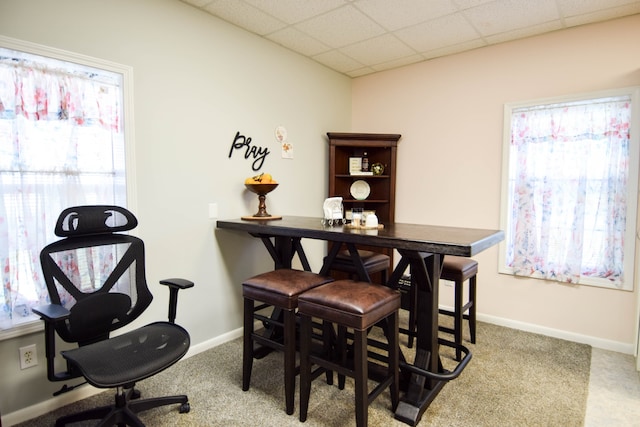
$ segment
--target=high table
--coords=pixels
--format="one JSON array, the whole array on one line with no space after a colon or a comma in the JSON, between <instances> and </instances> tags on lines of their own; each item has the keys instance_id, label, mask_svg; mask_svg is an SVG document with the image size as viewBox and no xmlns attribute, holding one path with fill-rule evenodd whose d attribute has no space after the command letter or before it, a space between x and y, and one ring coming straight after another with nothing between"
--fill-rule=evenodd
<instances>
[{"instance_id":1,"label":"high table","mask_svg":"<svg viewBox=\"0 0 640 427\"><path fill-rule=\"evenodd\" d=\"M290 268L294 255L298 255L304 269L311 271L301 242L303 238L334 242L319 273L328 274L332 262L343 245L347 247L361 279L368 282L369 278L355 245L363 245L397 249L401 257L389 279L388 285L395 288L407 268L411 271L412 281L418 288L416 354L413 363L401 363L402 375L406 379L403 389L404 393L395 413L395 418L411 425L416 425L424 412L445 384L459 375L471 358L469 350L463 347L464 357L452 371L445 371L440 360L438 334L438 300L439 278L444 254L471 257L495 245L505 238L503 231L399 223L387 224L378 229L355 229L345 225L333 226L323 225L321 218L288 216L278 220L254 220L248 221L240 219L217 220L217 228L242 231L261 239L275 263L275 268Z\"/></svg>"}]
</instances>

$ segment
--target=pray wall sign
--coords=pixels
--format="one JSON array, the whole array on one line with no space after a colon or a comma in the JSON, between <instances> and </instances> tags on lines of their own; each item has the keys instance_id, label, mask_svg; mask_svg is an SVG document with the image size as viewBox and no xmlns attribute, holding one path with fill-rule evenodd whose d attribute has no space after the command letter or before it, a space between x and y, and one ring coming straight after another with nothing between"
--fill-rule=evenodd
<instances>
[{"instance_id":1,"label":"pray wall sign","mask_svg":"<svg viewBox=\"0 0 640 427\"><path fill-rule=\"evenodd\" d=\"M238 131L231 145L228 158L231 158L234 150L244 150L244 159L253 159L252 168L253 171L257 171L263 166L265 158L270 152L267 147L260 147L252 144L252 138L241 135L239 131Z\"/></svg>"}]
</instances>

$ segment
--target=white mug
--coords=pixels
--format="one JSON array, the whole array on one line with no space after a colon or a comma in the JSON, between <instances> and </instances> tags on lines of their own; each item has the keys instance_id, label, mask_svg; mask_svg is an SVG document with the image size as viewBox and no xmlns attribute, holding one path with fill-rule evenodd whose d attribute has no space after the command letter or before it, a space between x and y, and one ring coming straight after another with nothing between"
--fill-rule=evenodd
<instances>
[{"instance_id":1,"label":"white mug","mask_svg":"<svg viewBox=\"0 0 640 427\"><path fill-rule=\"evenodd\" d=\"M374 214L368 214L366 218L366 227L370 227L373 228L378 226L378 219L376 215Z\"/></svg>"}]
</instances>

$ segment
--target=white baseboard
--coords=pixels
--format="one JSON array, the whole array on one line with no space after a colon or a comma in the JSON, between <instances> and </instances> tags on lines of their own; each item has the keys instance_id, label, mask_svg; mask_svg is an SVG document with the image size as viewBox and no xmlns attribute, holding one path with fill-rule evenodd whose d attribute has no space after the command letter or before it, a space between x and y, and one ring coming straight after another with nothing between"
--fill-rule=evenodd
<instances>
[{"instance_id":1,"label":"white baseboard","mask_svg":"<svg viewBox=\"0 0 640 427\"><path fill-rule=\"evenodd\" d=\"M552 337L589 345L596 348L627 354L634 355L635 350L633 344L613 341L595 337L570 332L527 323L478 313L476 318L480 321L497 325L539 334Z\"/></svg>"}]
</instances>

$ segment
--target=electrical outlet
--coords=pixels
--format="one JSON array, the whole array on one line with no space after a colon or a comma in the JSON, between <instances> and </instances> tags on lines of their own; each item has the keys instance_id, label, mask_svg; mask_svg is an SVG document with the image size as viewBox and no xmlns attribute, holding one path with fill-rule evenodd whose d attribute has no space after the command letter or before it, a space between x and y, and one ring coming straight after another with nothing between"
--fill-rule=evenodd
<instances>
[{"instance_id":1,"label":"electrical outlet","mask_svg":"<svg viewBox=\"0 0 640 427\"><path fill-rule=\"evenodd\" d=\"M20 366L23 370L38 365L37 351L36 344L32 344L27 346L19 348L20 362Z\"/></svg>"}]
</instances>

